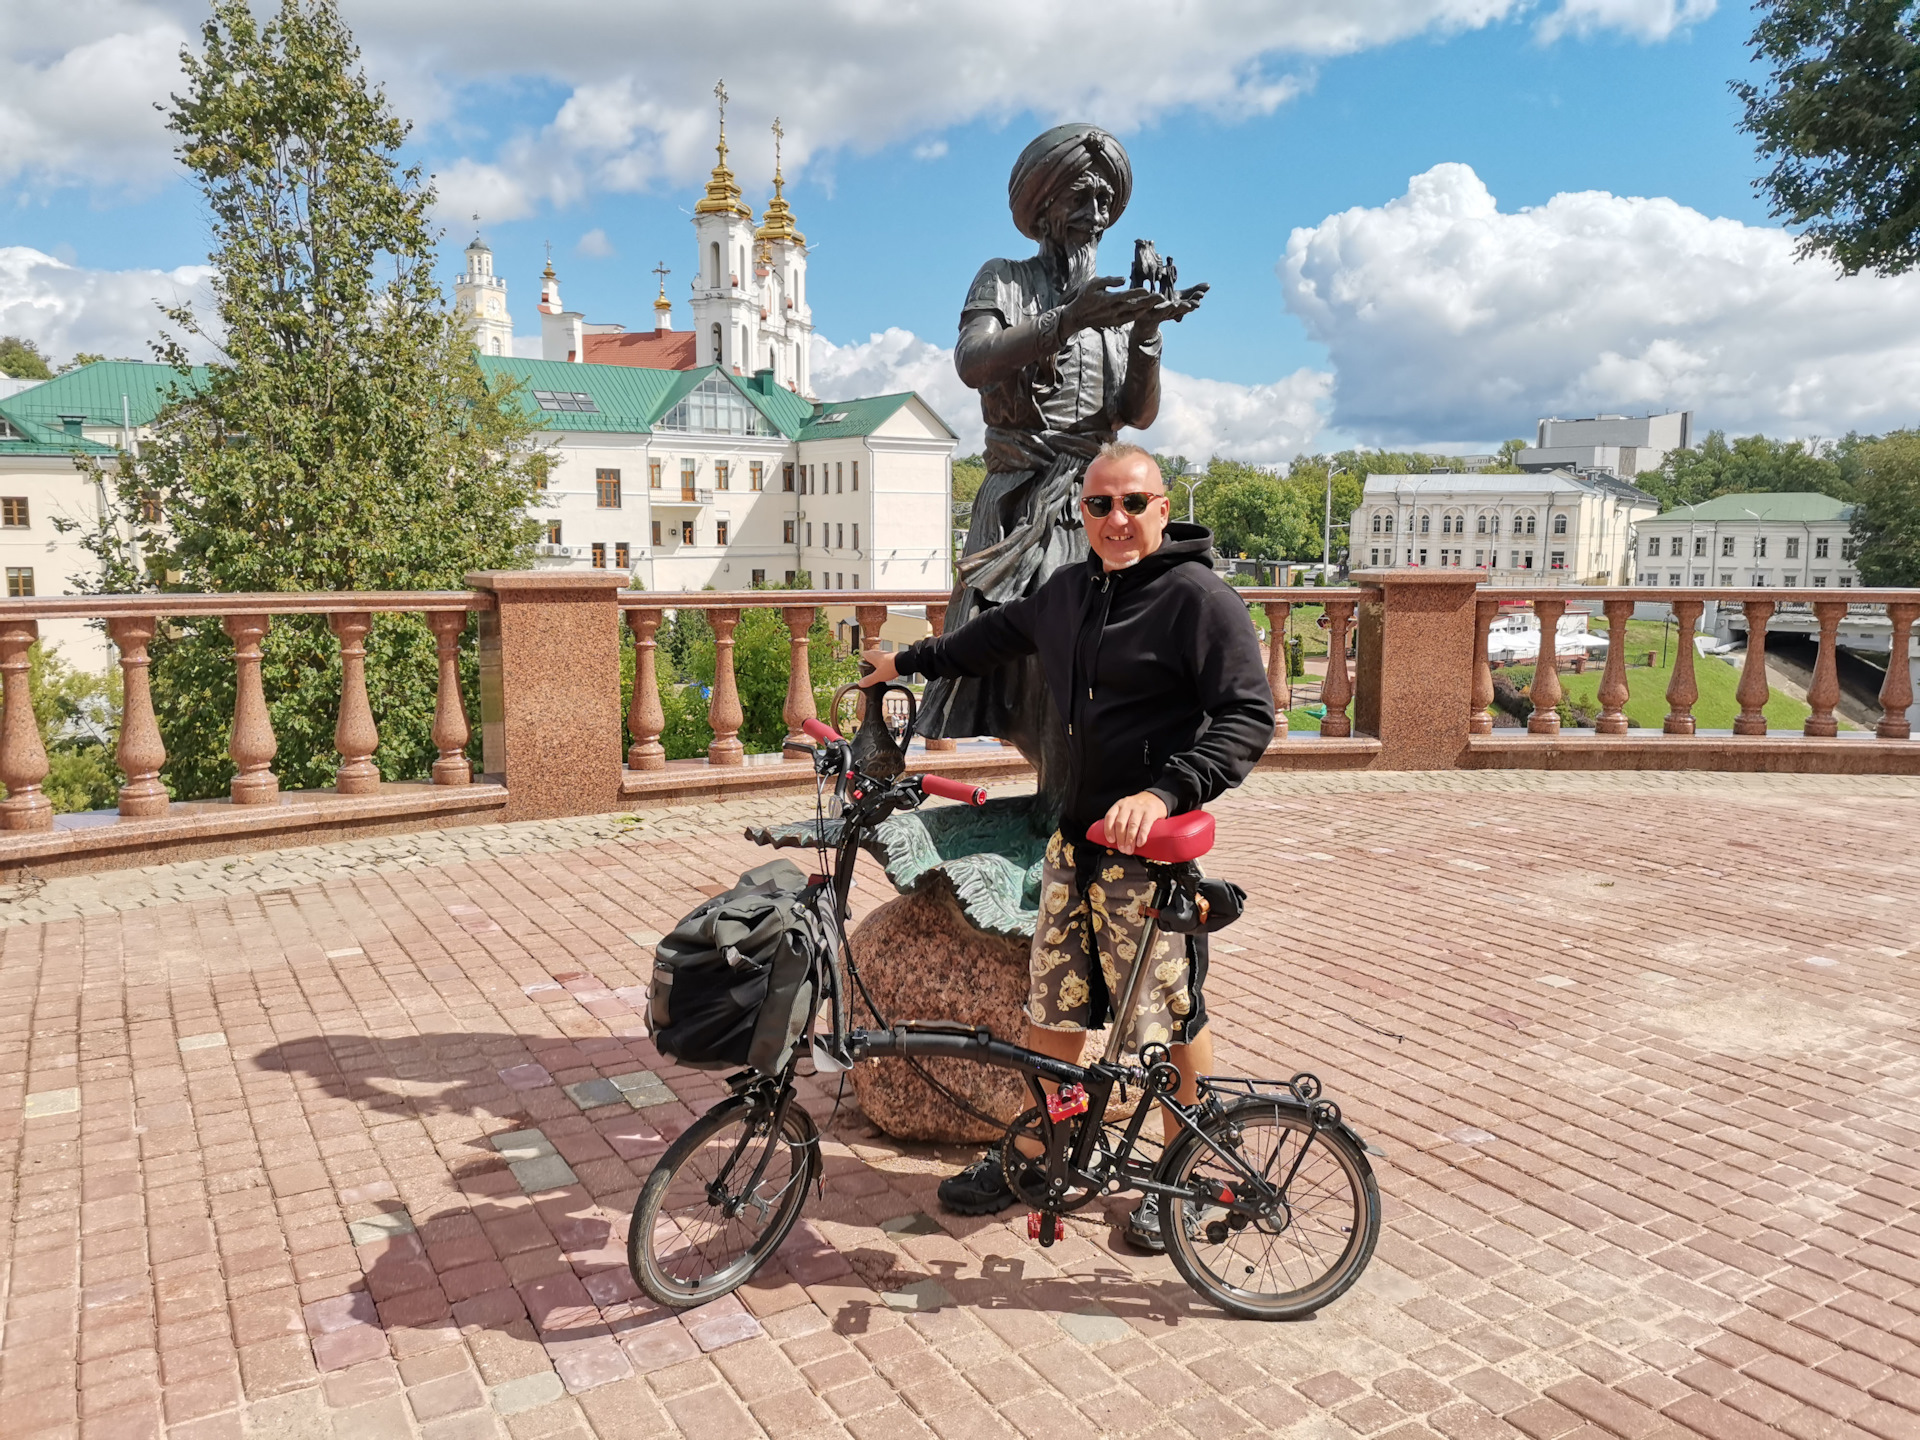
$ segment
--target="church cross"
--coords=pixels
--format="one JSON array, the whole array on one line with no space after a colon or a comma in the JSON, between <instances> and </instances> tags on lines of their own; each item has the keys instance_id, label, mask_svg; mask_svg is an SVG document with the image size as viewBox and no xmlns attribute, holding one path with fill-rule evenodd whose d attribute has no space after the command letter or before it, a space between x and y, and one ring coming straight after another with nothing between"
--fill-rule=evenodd
<instances>
[{"instance_id":1,"label":"church cross","mask_svg":"<svg viewBox=\"0 0 1920 1440\"><path fill-rule=\"evenodd\" d=\"M654 268L652 272L659 276L661 293L664 294L665 279L671 273L662 260Z\"/></svg>"},{"instance_id":2,"label":"church cross","mask_svg":"<svg viewBox=\"0 0 1920 1440\"><path fill-rule=\"evenodd\" d=\"M781 169L781 145L784 135L784 130L779 117L775 116L771 129L776 143L776 174Z\"/></svg>"},{"instance_id":3,"label":"church cross","mask_svg":"<svg viewBox=\"0 0 1920 1440\"><path fill-rule=\"evenodd\" d=\"M729 97L723 79L716 84L713 92L717 98L720 124L724 129L725 110Z\"/></svg>"}]
</instances>

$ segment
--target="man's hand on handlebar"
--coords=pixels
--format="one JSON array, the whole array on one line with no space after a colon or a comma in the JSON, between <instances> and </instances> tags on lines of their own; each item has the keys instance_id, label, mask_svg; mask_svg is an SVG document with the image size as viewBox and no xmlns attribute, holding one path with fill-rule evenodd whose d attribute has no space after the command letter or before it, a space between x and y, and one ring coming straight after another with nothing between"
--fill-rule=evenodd
<instances>
[{"instance_id":1,"label":"man's hand on handlebar","mask_svg":"<svg viewBox=\"0 0 1920 1440\"><path fill-rule=\"evenodd\" d=\"M875 646L871 646L862 652L860 659L872 669L860 677L859 684L866 687L898 681L899 676L894 655L883 652Z\"/></svg>"},{"instance_id":2,"label":"man's hand on handlebar","mask_svg":"<svg viewBox=\"0 0 1920 1440\"><path fill-rule=\"evenodd\" d=\"M1153 825L1169 816L1167 805L1158 795L1145 791L1117 800L1108 811L1103 821L1108 843L1123 854L1133 854L1146 839Z\"/></svg>"}]
</instances>

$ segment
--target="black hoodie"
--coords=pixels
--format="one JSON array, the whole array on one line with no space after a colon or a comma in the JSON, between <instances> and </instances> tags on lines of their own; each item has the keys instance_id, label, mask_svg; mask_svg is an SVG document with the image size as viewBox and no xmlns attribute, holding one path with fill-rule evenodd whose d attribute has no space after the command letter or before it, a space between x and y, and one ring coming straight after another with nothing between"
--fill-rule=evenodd
<instances>
[{"instance_id":1,"label":"black hoodie","mask_svg":"<svg viewBox=\"0 0 1920 1440\"><path fill-rule=\"evenodd\" d=\"M1069 769L1060 825L1068 840L1079 840L1120 798L1146 790L1159 796L1176 815L1198 808L1243 781L1273 735L1275 711L1247 605L1211 569L1211 534L1199 525L1172 523L1159 548L1128 569L1107 573L1097 556L1057 570L1034 595L987 610L951 633L909 646L895 657L900 673L940 677L980 676L1037 651L1058 713L1066 724Z\"/></svg>"}]
</instances>

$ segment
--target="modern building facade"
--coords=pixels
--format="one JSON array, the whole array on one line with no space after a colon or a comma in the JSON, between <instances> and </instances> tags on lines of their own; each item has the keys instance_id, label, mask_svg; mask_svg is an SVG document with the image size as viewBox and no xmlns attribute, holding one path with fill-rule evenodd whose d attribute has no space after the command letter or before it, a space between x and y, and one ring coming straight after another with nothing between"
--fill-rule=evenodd
<instances>
[{"instance_id":1,"label":"modern building facade","mask_svg":"<svg viewBox=\"0 0 1920 1440\"><path fill-rule=\"evenodd\" d=\"M1436 473L1367 476L1361 504L1351 517L1350 554L1353 566L1477 569L1493 580L1509 583L1616 584L1632 581L1636 526L1659 512L1654 497L1605 472L1552 471L1538 474Z\"/></svg>"},{"instance_id":2,"label":"modern building facade","mask_svg":"<svg viewBox=\"0 0 1920 1440\"><path fill-rule=\"evenodd\" d=\"M1672 510L1639 524L1639 583L1647 585L1746 588L1774 587L1851 588L1859 583L1849 539L1853 506L1827 496L1813 493L1760 493L1722 496L1700 504Z\"/></svg>"},{"instance_id":3,"label":"modern building facade","mask_svg":"<svg viewBox=\"0 0 1920 1440\"><path fill-rule=\"evenodd\" d=\"M1540 472L1564 469L1580 472L1605 471L1624 479L1659 468L1669 452L1691 446L1692 412L1671 412L1643 417L1608 415L1576 419L1543 418L1538 422L1536 446L1521 449L1514 459L1523 471Z\"/></svg>"}]
</instances>

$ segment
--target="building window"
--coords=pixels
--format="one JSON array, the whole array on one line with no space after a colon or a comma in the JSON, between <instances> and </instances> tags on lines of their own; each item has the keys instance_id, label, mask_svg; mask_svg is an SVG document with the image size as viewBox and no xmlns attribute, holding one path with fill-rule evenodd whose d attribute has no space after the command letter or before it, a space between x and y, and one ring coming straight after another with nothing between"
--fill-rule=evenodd
<instances>
[{"instance_id":1,"label":"building window","mask_svg":"<svg viewBox=\"0 0 1920 1440\"><path fill-rule=\"evenodd\" d=\"M694 459L688 458L681 461L681 481L682 499L694 499L697 476L697 463Z\"/></svg>"},{"instance_id":2,"label":"building window","mask_svg":"<svg viewBox=\"0 0 1920 1440\"><path fill-rule=\"evenodd\" d=\"M1721 558L1733 558L1735 542L1733 536L1722 537L1721 548Z\"/></svg>"},{"instance_id":3,"label":"building window","mask_svg":"<svg viewBox=\"0 0 1920 1440\"><path fill-rule=\"evenodd\" d=\"M795 522L787 519L783 524L783 542L791 545L795 539Z\"/></svg>"},{"instance_id":4,"label":"building window","mask_svg":"<svg viewBox=\"0 0 1920 1440\"><path fill-rule=\"evenodd\" d=\"M1387 513L1383 515L1384 527L1384 533L1390 535L1394 533L1395 519L1393 513Z\"/></svg>"},{"instance_id":5,"label":"building window","mask_svg":"<svg viewBox=\"0 0 1920 1440\"><path fill-rule=\"evenodd\" d=\"M29 510L29 500L25 497L0 497L0 526L9 529L25 529L30 527Z\"/></svg>"},{"instance_id":6,"label":"building window","mask_svg":"<svg viewBox=\"0 0 1920 1440\"><path fill-rule=\"evenodd\" d=\"M852 526L852 547L856 552L860 550L861 546L860 537L860 527L858 522L854 522Z\"/></svg>"},{"instance_id":7,"label":"building window","mask_svg":"<svg viewBox=\"0 0 1920 1440\"><path fill-rule=\"evenodd\" d=\"M806 546L811 547L814 545L813 522L806 522Z\"/></svg>"},{"instance_id":8,"label":"building window","mask_svg":"<svg viewBox=\"0 0 1920 1440\"><path fill-rule=\"evenodd\" d=\"M836 572L835 577L835 588L843 590L847 588L845 582L845 575L841 572Z\"/></svg>"},{"instance_id":9,"label":"building window","mask_svg":"<svg viewBox=\"0 0 1920 1440\"><path fill-rule=\"evenodd\" d=\"M1486 514L1482 514L1477 517L1476 524L1476 534L1484 536L1488 533L1488 522Z\"/></svg>"},{"instance_id":10,"label":"building window","mask_svg":"<svg viewBox=\"0 0 1920 1440\"><path fill-rule=\"evenodd\" d=\"M750 585L756 589L763 588L766 583L766 573L764 569L756 568L751 571Z\"/></svg>"},{"instance_id":11,"label":"building window","mask_svg":"<svg viewBox=\"0 0 1920 1440\"><path fill-rule=\"evenodd\" d=\"M1679 587L1682 583L1682 575L1679 573L1670 573L1667 578L1669 587Z\"/></svg>"},{"instance_id":12,"label":"building window","mask_svg":"<svg viewBox=\"0 0 1920 1440\"><path fill-rule=\"evenodd\" d=\"M1423 567L1427 564L1428 551L1424 548L1419 550L1419 557L1418 564Z\"/></svg>"},{"instance_id":13,"label":"building window","mask_svg":"<svg viewBox=\"0 0 1920 1440\"><path fill-rule=\"evenodd\" d=\"M1786 541L1785 557L1789 559L1798 559L1800 555L1800 539L1796 537L1789 537Z\"/></svg>"},{"instance_id":14,"label":"building window","mask_svg":"<svg viewBox=\"0 0 1920 1440\"><path fill-rule=\"evenodd\" d=\"M835 493L844 493L844 462L835 462Z\"/></svg>"},{"instance_id":15,"label":"building window","mask_svg":"<svg viewBox=\"0 0 1920 1440\"><path fill-rule=\"evenodd\" d=\"M1516 536L1522 534L1523 524L1522 517L1516 513L1512 518L1512 534Z\"/></svg>"},{"instance_id":16,"label":"building window","mask_svg":"<svg viewBox=\"0 0 1920 1440\"><path fill-rule=\"evenodd\" d=\"M617 469L597 469L595 473L596 479L596 508L607 509L621 509L621 472Z\"/></svg>"},{"instance_id":17,"label":"building window","mask_svg":"<svg viewBox=\"0 0 1920 1440\"><path fill-rule=\"evenodd\" d=\"M1719 578L1719 584L1724 587L1730 587L1733 583L1733 574L1726 572L1721 572Z\"/></svg>"},{"instance_id":18,"label":"building window","mask_svg":"<svg viewBox=\"0 0 1920 1440\"><path fill-rule=\"evenodd\" d=\"M858 572L854 572L851 577L852 581L851 589L858 591L861 587L861 580Z\"/></svg>"},{"instance_id":19,"label":"building window","mask_svg":"<svg viewBox=\"0 0 1920 1440\"><path fill-rule=\"evenodd\" d=\"M763 488L764 466L762 462L750 462L749 470L750 490L759 493Z\"/></svg>"},{"instance_id":20,"label":"building window","mask_svg":"<svg viewBox=\"0 0 1920 1440\"><path fill-rule=\"evenodd\" d=\"M681 543L692 546L695 542L695 523L691 518L681 522Z\"/></svg>"},{"instance_id":21,"label":"building window","mask_svg":"<svg viewBox=\"0 0 1920 1440\"><path fill-rule=\"evenodd\" d=\"M1483 550L1476 550L1476 568L1486 568L1486 552Z\"/></svg>"},{"instance_id":22,"label":"building window","mask_svg":"<svg viewBox=\"0 0 1920 1440\"><path fill-rule=\"evenodd\" d=\"M628 542L617 542L615 546L615 563L617 568L624 570L631 568L630 548Z\"/></svg>"},{"instance_id":23,"label":"building window","mask_svg":"<svg viewBox=\"0 0 1920 1440\"><path fill-rule=\"evenodd\" d=\"M1661 538L1655 536L1650 536L1647 543L1647 554L1649 558L1658 558L1662 552Z\"/></svg>"},{"instance_id":24,"label":"building window","mask_svg":"<svg viewBox=\"0 0 1920 1440\"><path fill-rule=\"evenodd\" d=\"M35 596L34 579L34 570L30 567L6 567L7 593L9 598L31 598Z\"/></svg>"},{"instance_id":25,"label":"building window","mask_svg":"<svg viewBox=\"0 0 1920 1440\"><path fill-rule=\"evenodd\" d=\"M858 492L860 488L860 471L859 462L857 459L851 462L852 491ZM856 578L856 589L858 588L857 577Z\"/></svg>"},{"instance_id":26,"label":"building window","mask_svg":"<svg viewBox=\"0 0 1920 1440\"><path fill-rule=\"evenodd\" d=\"M1565 551L1552 551L1549 557L1549 567L1553 570L1565 570ZM1674 583L1678 584L1678 576L1674 576Z\"/></svg>"},{"instance_id":27,"label":"building window","mask_svg":"<svg viewBox=\"0 0 1920 1440\"><path fill-rule=\"evenodd\" d=\"M1429 534L1431 529L1431 515L1423 513L1419 518L1419 530L1422 535Z\"/></svg>"},{"instance_id":28,"label":"building window","mask_svg":"<svg viewBox=\"0 0 1920 1440\"><path fill-rule=\"evenodd\" d=\"M1841 575L1839 578L1839 588L1852 588L1853 584L1853 577L1848 575ZM27 572L29 587L31 584L31 570ZM30 588L27 593L31 593Z\"/></svg>"},{"instance_id":29,"label":"building window","mask_svg":"<svg viewBox=\"0 0 1920 1440\"><path fill-rule=\"evenodd\" d=\"M785 463L782 468L783 472L783 492L794 492L796 488L796 466L791 463Z\"/></svg>"},{"instance_id":30,"label":"building window","mask_svg":"<svg viewBox=\"0 0 1920 1440\"><path fill-rule=\"evenodd\" d=\"M796 581L798 572L791 570L784 571L784 578L786 585L790 587L794 585Z\"/></svg>"},{"instance_id":31,"label":"building window","mask_svg":"<svg viewBox=\"0 0 1920 1440\"><path fill-rule=\"evenodd\" d=\"M1823 559L1829 558L1829 538L1815 538L1814 545L1814 558Z\"/></svg>"},{"instance_id":32,"label":"building window","mask_svg":"<svg viewBox=\"0 0 1920 1440\"><path fill-rule=\"evenodd\" d=\"M844 524L836 524L835 530L836 538L834 549L845 549L845 528Z\"/></svg>"},{"instance_id":33,"label":"building window","mask_svg":"<svg viewBox=\"0 0 1920 1440\"><path fill-rule=\"evenodd\" d=\"M594 542L591 546L591 559L592 567L596 569L605 569L607 560L606 546L604 542Z\"/></svg>"},{"instance_id":34,"label":"building window","mask_svg":"<svg viewBox=\"0 0 1920 1440\"><path fill-rule=\"evenodd\" d=\"M662 543L662 522L654 519L651 523L651 542L654 547L660 547Z\"/></svg>"},{"instance_id":35,"label":"building window","mask_svg":"<svg viewBox=\"0 0 1920 1440\"><path fill-rule=\"evenodd\" d=\"M724 490L730 489L730 462L724 461L715 461L715 489Z\"/></svg>"},{"instance_id":36,"label":"building window","mask_svg":"<svg viewBox=\"0 0 1920 1440\"><path fill-rule=\"evenodd\" d=\"M1534 514L1530 512L1525 516L1525 533L1530 536L1536 534L1536 518Z\"/></svg>"},{"instance_id":37,"label":"building window","mask_svg":"<svg viewBox=\"0 0 1920 1440\"><path fill-rule=\"evenodd\" d=\"M1525 552L1521 568L1525 570L1530 570L1534 568L1534 557L1533 552Z\"/></svg>"},{"instance_id":38,"label":"building window","mask_svg":"<svg viewBox=\"0 0 1920 1440\"><path fill-rule=\"evenodd\" d=\"M1787 573L1783 575L1783 586L1790 588L1798 587L1799 582L1799 577L1797 573Z\"/></svg>"},{"instance_id":39,"label":"building window","mask_svg":"<svg viewBox=\"0 0 1920 1440\"><path fill-rule=\"evenodd\" d=\"M1693 555L1697 557L1706 557L1706 536L1694 536Z\"/></svg>"},{"instance_id":40,"label":"building window","mask_svg":"<svg viewBox=\"0 0 1920 1440\"><path fill-rule=\"evenodd\" d=\"M716 545L722 547L728 545L729 535L729 520L718 520L716 524Z\"/></svg>"},{"instance_id":41,"label":"building window","mask_svg":"<svg viewBox=\"0 0 1920 1440\"><path fill-rule=\"evenodd\" d=\"M1376 512L1372 517L1371 522L1371 532L1377 535L1381 533L1382 529L1382 515Z\"/></svg>"},{"instance_id":42,"label":"building window","mask_svg":"<svg viewBox=\"0 0 1920 1440\"><path fill-rule=\"evenodd\" d=\"M557 520L548 522L546 544L558 546L562 544L562 523Z\"/></svg>"},{"instance_id":43,"label":"building window","mask_svg":"<svg viewBox=\"0 0 1920 1440\"><path fill-rule=\"evenodd\" d=\"M1753 557L1758 558L1766 558L1768 539L1762 535L1753 540Z\"/></svg>"},{"instance_id":44,"label":"building window","mask_svg":"<svg viewBox=\"0 0 1920 1440\"><path fill-rule=\"evenodd\" d=\"M1703 572L1694 572L1692 579L1692 584L1697 587L1705 586L1707 582L1707 575Z\"/></svg>"},{"instance_id":45,"label":"building window","mask_svg":"<svg viewBox=\"0 0 1920 1440\"><path fill-rule=\"evenodd\" d=\"M1567 534L1567 517L1563 515L1556 515L1553 520L1553 534L1557 536L1563 536Z\"/></svg>"},{"instance_id":46,"label":"building window","mask_svg":"<svg viewBox=\"0 0 1920 1440\"><path fill-rule=\"evenodd\" d=\"M1379 550L1375 548L1370 551L1369 564L1375 566L1379 565Z\"/></svg>"},{"instance_id":47,"label":"building window","mask_svg":"<svg viewBox=\"0 0 1920 1440\"><path fill-rule=\"evenodd\" d=\"M662 462L656 459L649 461L649 487L656 490L661 488L662 478Z\"/></svg>"},{"instance_id":48,"label":"building window","mask_svg":"<svg viewBox=\"0 0 1920 1440\"><path fill-rule=\"evenodd\" d=\"M1826 588L1827 586L1829 577L1825 574L1821 574L1810 577L1814 588Z\"/></svg>"}]
</instances>

